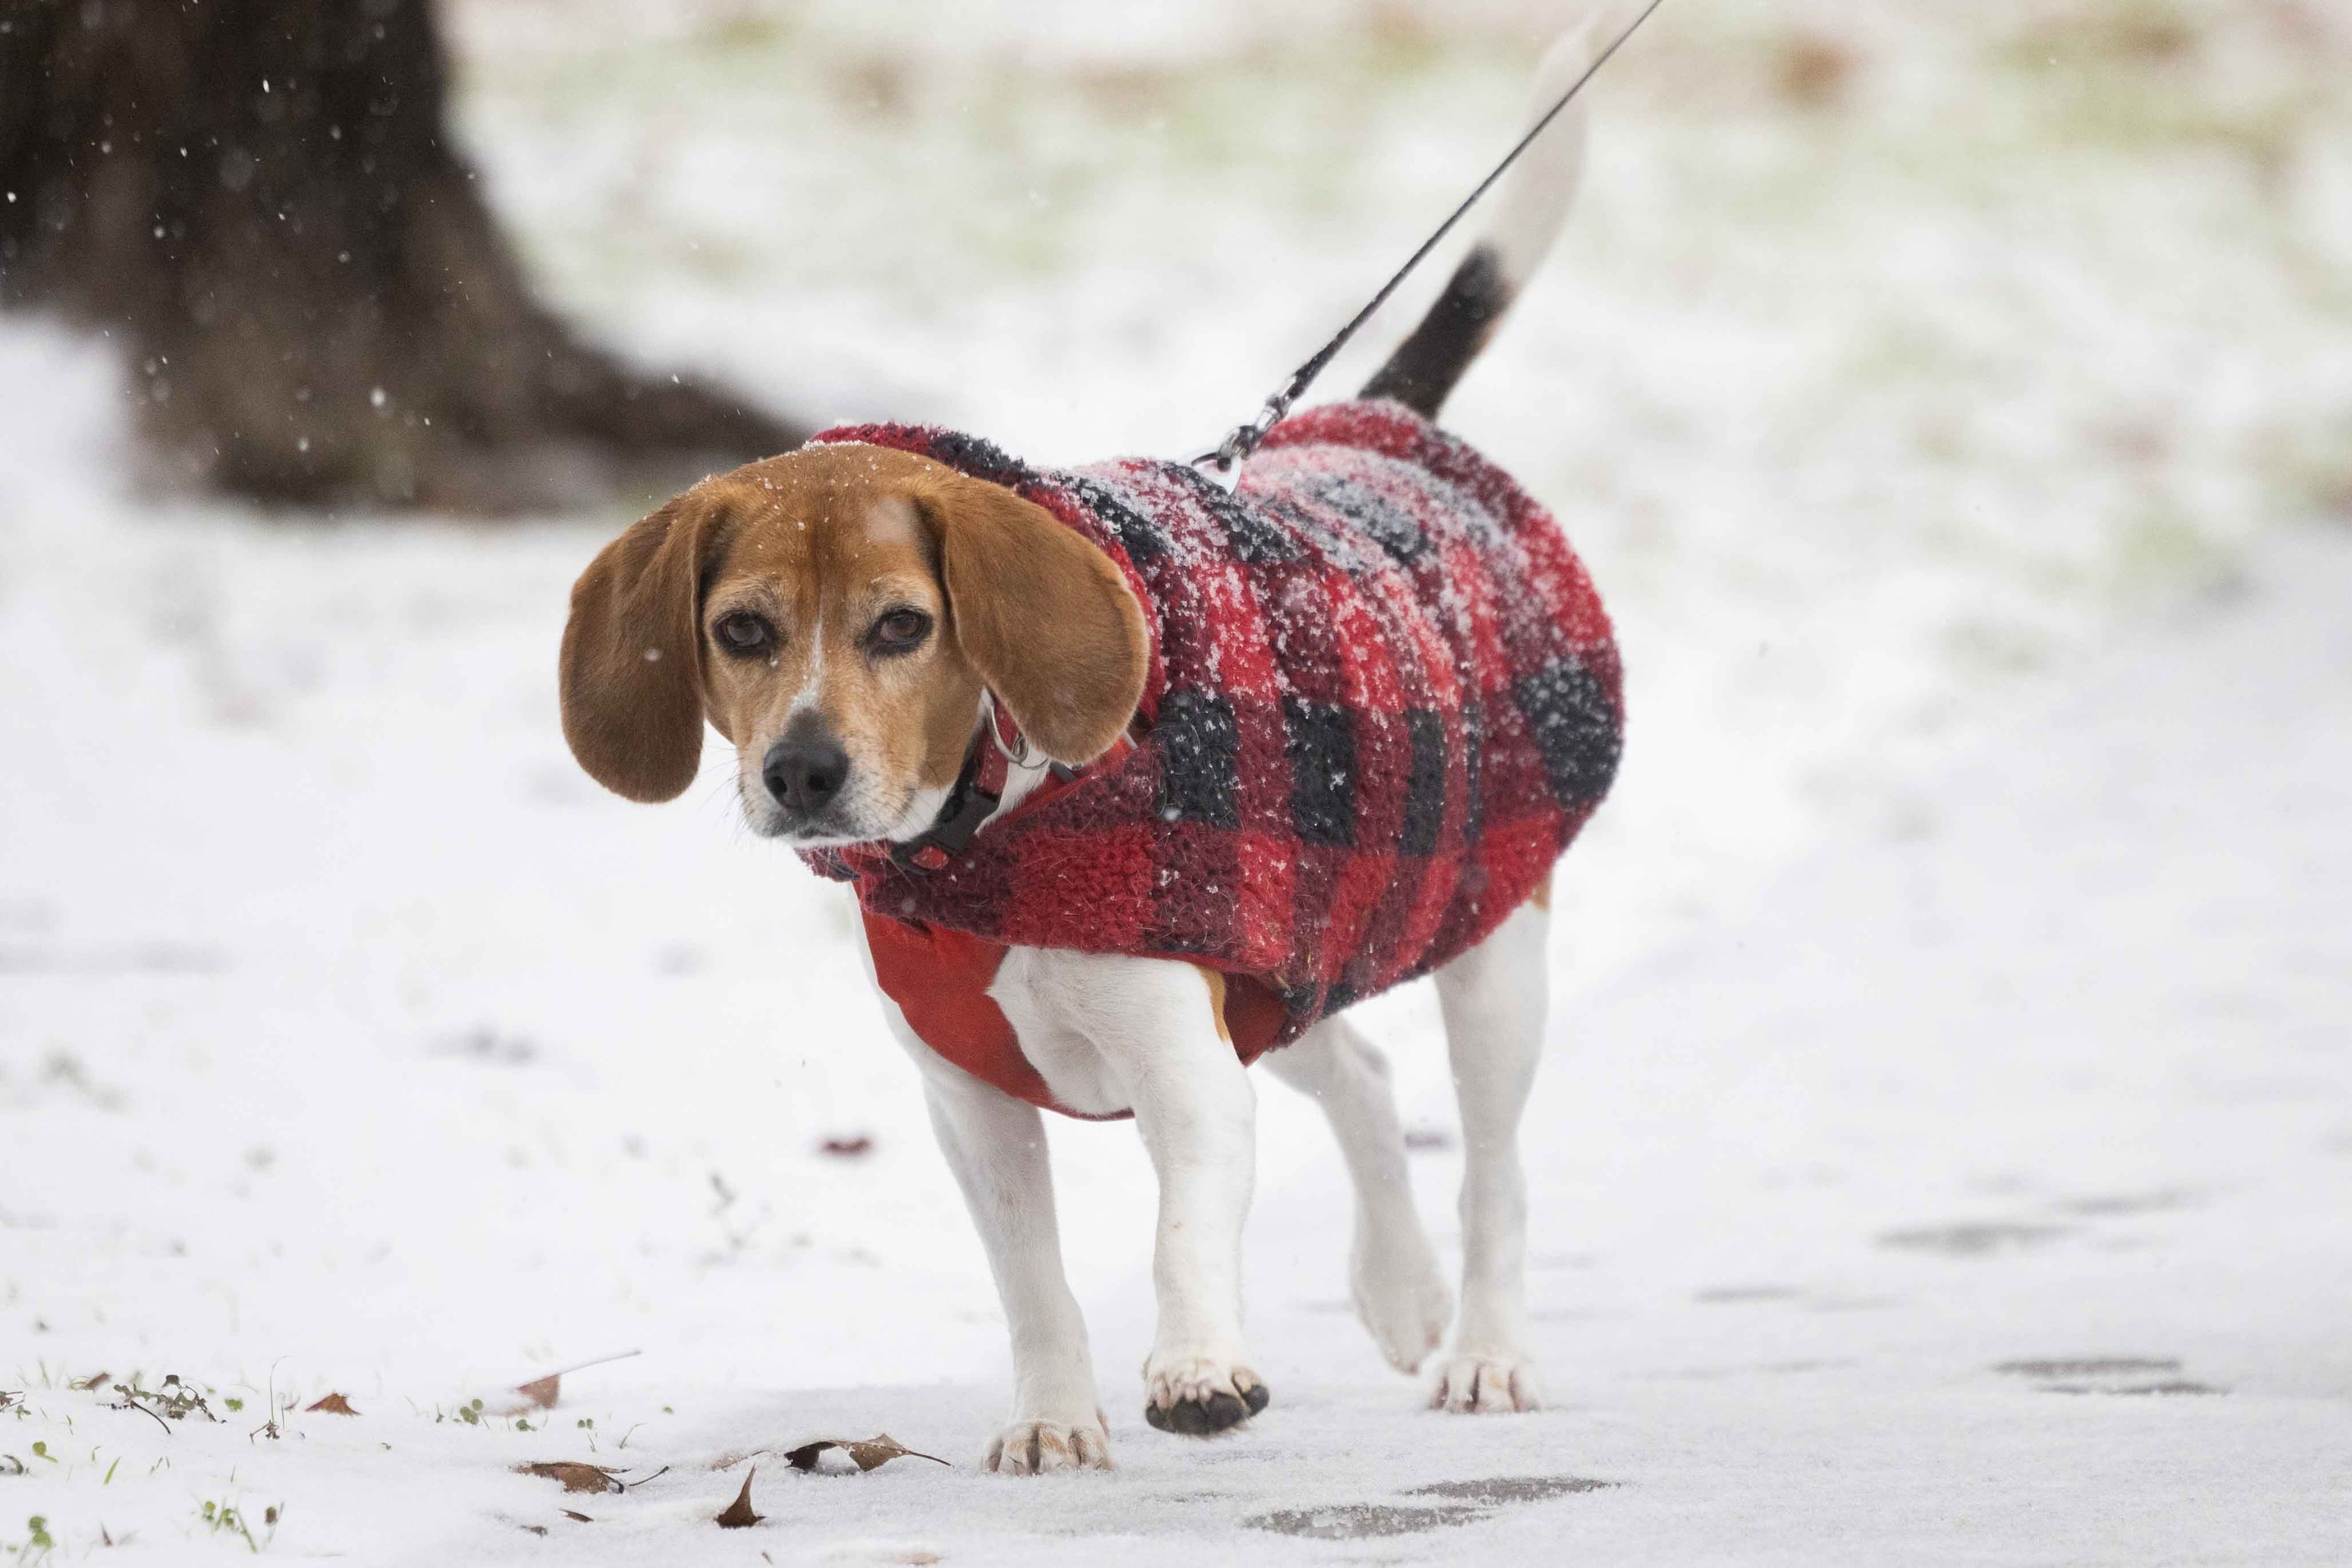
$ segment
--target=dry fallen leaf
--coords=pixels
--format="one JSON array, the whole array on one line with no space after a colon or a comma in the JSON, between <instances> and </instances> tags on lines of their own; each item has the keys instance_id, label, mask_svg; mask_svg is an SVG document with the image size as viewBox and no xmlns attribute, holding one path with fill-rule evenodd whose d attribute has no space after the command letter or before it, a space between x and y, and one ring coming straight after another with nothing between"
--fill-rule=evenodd
<instances>
[{"instance_id":1,"label":"dry fallen leaf","mask_svg":"<svg viewBox=\"0 0 2352 1568\"><path fill-rule=\"evenodd\" d=\"M345 1395L339 1392L331 1392L306 1408L309 1413L327 1413L346 1415L356 1415L360 1414L350 1404Z\"/></svg>"},{"instance_id":2,"label":"dry fallen leaf","mask_svg":"<svg viewBox=\"0 0 2352 1568\"><path fill-rule=\"evenodd\" d=\"M866 1440L823 1439L805 1444L786 1452L783 1457L794 1468L806 1472L814 1471L822 1451L836 1448L848 1456L862 1472L868 1472L898 1457L914 1457L945 1466L949 1461L908 1449L885 1433Z\"/></svg>"},{"instance_id":3,"label":"dry fallen leaf","mask_svg":"<svg viewBox=\"0 0 2352 1568\"><path fill-rule=\"evenodd\" d=\"M736 1499L714 1521L723 1529L749 1528L760 1522L765 1517L753 1510L751 1501L751 1484L757 1473L754 1466L749 1473Z\"/></svg>"},{"instance_id":4,"label":"dry fallen leaf","mask_svg":"<svg viewBox=\"0 0 2352 1568\"><path fill-rule=\"evenodd\" d=\"M592 1517L569 1509L559 1510L567 1518L581 1522L593 1522Z\"/></svg>"},{"instance_id":5,"label":"dry fallen leaf","mask_svg":"<svg viewBox=\"0 0 2352 1568\"><path fill-rule=\"evenodd\" d=\"M516 1467L517 1472L560 1481L566 1492L622 1492L626 1488L615 1473L597 1466L573 1461L529 1462Z\"/></svg>"},{"instance_id":6,"label":"dry fallen leaf","mask_svg":"<svg viewBox=\"0 0 2352 1568\"><path fill-rule=\"evenodd\" d=\"M70 1382L68 1386L75 1391L90 1391L101 1388L105 1385L109 1374L102 1371L86 1378Z\"/></svg>"},{"instance_id":7,"label":"dry fallen leaf","mask_svg":"<svg viewBox=\"0 0 2352 1568\"><path fill-rule=\"evenodd\" d=\"M826 1155L841 1158L860 1158L872 1151L873 1142L869 1135L856 1134L830 1136L822 1141L818 1151Z\"/></svg>"},{"instance_id":8,"label":"dry fallen leaf","mask_svg":"<svg viewBox=\"0 0 2352 1568\"><path fill-rule=\"evenodd\" d=\"M524 1404L500 1409L495 1413L503 1415L520 1415L534 1409L546 1410L554 1408L559 1402L561 1380L564 1375L633 1357L642 1352L635 1349L561 1369L517 1386L512 1392L522 1396Z\"/></svg>"}]
</instances>

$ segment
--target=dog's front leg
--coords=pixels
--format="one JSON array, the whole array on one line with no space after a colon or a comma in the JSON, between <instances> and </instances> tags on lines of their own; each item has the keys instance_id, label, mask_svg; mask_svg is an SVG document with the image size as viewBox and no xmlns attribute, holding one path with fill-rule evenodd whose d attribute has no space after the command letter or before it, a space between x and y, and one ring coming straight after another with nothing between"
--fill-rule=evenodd
<instances>
[{"instance_id":1,"label":"dog's front leg","mask_svg":"<svg viewBox=\"0 0 2352 1568\"><path fill-rule=\"evenodd\" d=\"M1107 1433L1095 1387L1086 1328L1063 1269L1046 1141L1039 1111L940 1060L920 1047L929 1111L938 1141L961 1187L985 1248L1010 1329L1015 1385L1011 1420L991 1443L986 1461L990 1469L1024 1475L1110 1466Z\"/></svg>"},{"instance_id":2,"label":"dog's front leg","mask_svg":"<svg viewBox=\"0 0 2352 1568\"><path fill-rule=\"evenodd\" d=\"M1116 1095L1131 1110L1160 1184L1153 1268L1160 1318L1152 1351L1146 1363L1147 1421L1165 1430L1202 1436L1230 1426L1265 1407L1269 1391L1249 1364L1241 1328L1241 1240L1255 1174L1255 1090L1223 1029L1202 972L1182 963L1016 948L1006 964L1019 969L1009 987L1002 972L996 991L1027 1039L1030 1027L1017 1013L1034 1009L1090 1044Z\"/></svg>"}]
</instances>

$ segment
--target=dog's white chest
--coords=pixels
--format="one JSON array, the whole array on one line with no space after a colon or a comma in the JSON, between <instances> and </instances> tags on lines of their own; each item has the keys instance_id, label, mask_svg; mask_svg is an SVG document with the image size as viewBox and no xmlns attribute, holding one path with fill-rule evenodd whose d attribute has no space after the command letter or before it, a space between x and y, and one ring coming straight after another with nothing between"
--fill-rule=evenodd
<instances>
[{"instance_id":1,"label":"dog's white chest","mask_svg":"<svg viewBox=\"0 0 2352 1568\"><path fill-rule=\"evenodd\" d=\"M1130 1094L1079 1020L1097 1028L1106 1012L1114 1015L1127 1001L1117 980L1117 965L1083 963L1087 955L1017 947L1008 950L988 991L1012 1026L1023 1055L1035 1068L1059 1104L1085 1115L1104 1116L1129 1110Z\"/></svg>"}]
</instances>

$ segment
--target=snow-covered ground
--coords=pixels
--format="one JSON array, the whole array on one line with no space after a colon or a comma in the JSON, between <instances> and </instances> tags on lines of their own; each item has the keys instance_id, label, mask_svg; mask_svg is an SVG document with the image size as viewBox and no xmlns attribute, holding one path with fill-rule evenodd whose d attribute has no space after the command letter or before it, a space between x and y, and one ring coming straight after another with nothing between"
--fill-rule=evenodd
<instances>
[{"instance_id":1,"label":"snow-covered ground","mask_svg":"<svg viewBox=\"0 0 2352 1568\"><path fill-rule=\"evenodd\" d=\"M1143 1428L1134 1373L1149 1338L1149 1173L1128 1129L1056 1129L1071 1274L1091 1319L1119 1471L1025 1485L973 1471L1003 1393L1003 1332L979 1251L856 970L846 907L737 825L716 774L666 811L604 797L562 751L550 679L566 585L619 516L502 527L293 521L134 489L102 356L37 323L0 330L0 1543L174 1561L268 1551L384 1562L1482 1560L1572 1550L1618 1562L2334 1562L2352 1553L2352 179L2343 19L2316 5L1675 5L1597 91L1594 174L1561 252L1449 416L1559 508L1622 622L1634 731L1626 774L1562 883L1555 1047L1532 1111L1536 1308L1555 1408L1475 1424L1422 1413L1344 1307L1339 1172L1312 1110L1266 1084L1251 1326L1277 1404L1244 1435L1195 1446ZM1109 7L671 6L467 0L455 8L467 133L552 291L635 351L709 364L803 413L948 418L1045 460L1188 447L1236 416L1375 279L1509 129L1533 8L1484 0L1466 32L1411 6L1302 5L1282 36L1212 0ZM1450 1227L1449 1109L1425 998L1367 1009L1397 1054L1429 1215ZM804 1479L760 1458L755 1531L715 1529L750 1451L882 1430L958 1464ZM512 1464L592 1458L650 1479L625 1496L567 1496ZM567 1377L554 1411L486 1420L528 1376L633 1348L642 1355ZM205 1391L220 1424L109 1407L172 1373ZM362 1414L266 1415L336 1390Z\"/></svg>"}]
</instances>

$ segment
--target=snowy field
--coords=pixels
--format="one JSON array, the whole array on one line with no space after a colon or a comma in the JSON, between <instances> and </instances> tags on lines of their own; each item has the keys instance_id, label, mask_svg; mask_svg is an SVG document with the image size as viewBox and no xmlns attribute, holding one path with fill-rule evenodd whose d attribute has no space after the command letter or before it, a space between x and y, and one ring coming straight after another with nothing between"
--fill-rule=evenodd
<instances>
[{"instance_id":1,"label":"snowy field","mask_svg":"<svg viewBox=\"0 0 2352 1568\"><path fill-rule=\"evenodd\" d=\"M1203 1445L1148 1431L1136 1373L1150 1334L1150 1175L1129 1128L1055 1128L1069 1270L1091 1326L1118 1471L1028 1483L978 1473L1008 1370L985 1264L858 970L845 898L738 826L719 769L666 810L604 796L563 751L551 674L568 584L624 514L502 524L280 518L141 489L109 359L44 322L0 321L0 1538L6 1563L337 1556L369 1563L2325 1563L2352 1560L2352 16L2321 1L1675 2L1595 89L1591 179L1555 259L1447 415L1559 510L1619 619L1630 673L1628 765L1559 883L1553 1047L1530 1114L1534 1310L1553 1406L1522 1418L1441 1418L1381 1363L1346 1306L1342 1174L1315 1111L1264 1081L1250 1330L1276 1403L1244 1432ZM461 128L548 291L631 352L712 368L801 416L940 418L1045 462L1193 447L1238 417L1377 281L1508 135L1543 11L1527 3L1080 5L460 0ZM1396 1058L1424 1211L1447 1243L1457 1160L1431 1002L1410 993L1365 1009ZM924 1453L857 1478L793 1474L782 1449L885 1431ZM603 1464L630 1489L573 1495L515 1465ZM218 1420L120 1407L175 1376ZM628 1350L516 1415L526 1379ZM753 1464L756 1529L713 1525ZM1444 269L1369 334L1383 351Z\"/></svg>"}]
</instances>

